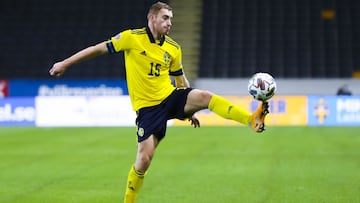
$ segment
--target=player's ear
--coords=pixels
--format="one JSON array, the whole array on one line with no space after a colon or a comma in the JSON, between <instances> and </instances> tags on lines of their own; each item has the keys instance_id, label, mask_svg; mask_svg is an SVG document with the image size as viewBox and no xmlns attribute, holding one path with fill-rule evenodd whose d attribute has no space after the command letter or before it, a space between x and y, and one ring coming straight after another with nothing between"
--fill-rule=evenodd
<instances>
[{"instance_id":1,"label":"player's ear","mask_svg":"<svg viewBox=\"0 0 360 203\"><path fill-rule=\"evenodd\" d=\"M153 21L156 19L156 14L154 13L149 13L148 16L148 20Z\"/></svg>"},{"instance_id":2,"label":"player's ear","mask_svg":"<svg viewBox=\"0 0 360 203\"><path fill-rule=\"evenodd\" d=\"M154 16L152 15L154 14L150 13L147 15L147 19L149 20L153 20L151 18Z\"/></svg>"}]
</instances>

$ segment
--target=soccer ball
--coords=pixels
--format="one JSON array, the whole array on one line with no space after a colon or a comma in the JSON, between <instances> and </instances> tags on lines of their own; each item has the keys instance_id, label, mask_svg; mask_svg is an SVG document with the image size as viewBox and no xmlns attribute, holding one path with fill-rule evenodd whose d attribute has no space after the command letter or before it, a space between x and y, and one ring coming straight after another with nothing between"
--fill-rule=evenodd
<instances>
[{"instance_id":1,"label":"soccer ball","mask_svg":"<svg viewBox=\"0 0 360 203\"><path fill-rule=\"evenodd\" d=\"M248 86L248 91L253 98L260 101L266 101L270 99L270 98L274 96L276 89L276 84L275 80L270 74L266 73L259 72L259 73L254 74L249 81Z\"/></svg>"}]
</instances>

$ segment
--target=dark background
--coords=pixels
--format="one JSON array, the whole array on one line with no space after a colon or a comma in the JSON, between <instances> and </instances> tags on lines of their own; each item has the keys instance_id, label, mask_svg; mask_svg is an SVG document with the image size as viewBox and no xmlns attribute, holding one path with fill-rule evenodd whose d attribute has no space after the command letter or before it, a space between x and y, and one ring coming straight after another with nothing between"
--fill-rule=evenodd
<instances>
[{"instance_id":1,"label":"dark background","mask_svg":"<svg viewBox=\"0 0 360 203\"><path fill-rule=\"evenodd\" d=\"M202 10L202 24L200 54L198 72L198 76L204 78L215 78L248 77L255 72L263 71L270 72L278 78L346 78L351 77L353 72L360 69L360 1L352 0L204 0ZM40 79L49 78L48 71L54 62L61 60L86 47L105 40L125 29L142 27L146 25L146 16L149 6L156 1L146 0L106 0L102 1L90 0L63 0L59 1L39 0L22 1L18 0L2 0L0 4L0 42L1 46L0 65L0 79L14 79L21 78ZM104 56L82 63L80 68L73 68L64 77L79 79L124 79L125 75L122 54L118 56ZM323 10L334 11L335 16L329 19L324 18Z\"/></svg>"}]
</instances>

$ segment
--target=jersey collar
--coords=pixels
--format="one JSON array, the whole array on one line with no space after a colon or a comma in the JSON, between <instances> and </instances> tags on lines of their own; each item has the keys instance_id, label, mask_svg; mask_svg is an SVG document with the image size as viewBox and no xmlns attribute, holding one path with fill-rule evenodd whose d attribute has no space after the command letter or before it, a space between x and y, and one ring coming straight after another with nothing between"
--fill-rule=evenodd
<instances>
[{"instance_id":1,"label":"jersey collar","mask_svg":"<svg viewBox=\"0 0 360 203\"><path fill-rule=\"evenodd\" d=\"M149 27L147 25L146 27L146 31L148 36L151 43L156 43L156 41L153 36ZM158 44L158 45L162 46L165 40L165 36L163 36L165 35L161 36L160 41Z\"/></svg>"}]
</instances>

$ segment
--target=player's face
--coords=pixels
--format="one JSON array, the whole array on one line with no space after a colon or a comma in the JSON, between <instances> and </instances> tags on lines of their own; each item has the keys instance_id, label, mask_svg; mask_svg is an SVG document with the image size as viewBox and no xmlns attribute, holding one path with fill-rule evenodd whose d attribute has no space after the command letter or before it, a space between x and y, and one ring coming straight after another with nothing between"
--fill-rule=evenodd
<instances>
[{"instance_id":1,"label":"player's face","mask_svg":"<svg viewBox=\"0 0 360 203\"><path fill-rule=\"evenodd\" d=\"M171 11L167 9L161 9L155 17L154 23L154 27L157 33L161 35L165 35L169 33L171 26L172 25L171 20L173 16L172 11Z\"/></svg>"}]
</instances>

